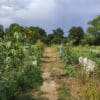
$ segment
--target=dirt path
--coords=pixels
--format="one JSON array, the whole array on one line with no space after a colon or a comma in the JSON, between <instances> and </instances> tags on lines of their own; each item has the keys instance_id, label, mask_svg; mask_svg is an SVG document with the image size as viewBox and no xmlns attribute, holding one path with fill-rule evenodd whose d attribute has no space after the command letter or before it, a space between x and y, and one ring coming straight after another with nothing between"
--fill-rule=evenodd
<instances>
[{"instance_id":1,"label":"dirt path","mask_svg":"<svg viewBox=\"0 0 100 100\"><path fill-rule=\"evenodd\" d=\"M74 98L71 98L74 96L75 97L77 93L78 91L79 93L79 87L77 82L76 79L68 77L67 74L67 70L64 69L64 67L63 63L60 58L59 56L59 52L54 50L54 48L46 48L42 59L42 65L41 67L43 72L42 76L44 80L42 87L41 85L42 96L48 99L45 100L74 100ZM76 98L75 100L77 100Z\"/></svg>"},{"instance_id":2,"label":"dirt path","mask_svg":"<svg viewBox=\"0 0 100 100\"><path fill-rule=\"evenodd\" d=\"M46 48L44 53L43 55L43 59L42 57L41 62L42 66L41 64L42 75L44 82L43 80L43 85L36 90L37 91L32 91L32 96L37 99L32 99L35 100L86 100L84 96L85 95L84 92L85 91L87 90L87 86L91 85L89 84L88 83L84 85L82 82L81 76L80 78L76 77L70 77L68 73L68 70L65 69L63 64L64 64L60 58L59 56L59 52L56 50L54 49L57 47L52 47L54 48Z\"/></svg>"},{"instance_id":3,"label":"dirt path","mask_svg":"<svg viewBox=\"0 0 100 100\"><path fill-rule=\"evenodd\" d=\"M67 69L66 71L65 69L63 63L59 56L59 52L55 49L55 47L53 48L46 48L44 54L43 53L43 58L41 59L42 65L41 64L42 75L44 82L43 80L43 84L39 89L39 91L37 91L37 98L40 98L38 99L34 99L37 100L81 100L79 99L71 98L72 95L74 98L79 91L79 86L77 85L77 81L73 78L68 77ZM34 92L33 93L34 95Z\"/></svg>"},{"instance_id":4,"label":"dirt path","mask_svg":"<svg viewBox=\"0 0 100 100\"><path fill-rule=\"evenodd\" d=\"M55 47L53 48L46 48L44 54L43 53L43 58L41 60L42 66L41 64L42 75L44 82L43 80L43 84L36 93L37 93L37 97L35 97L40 99L34 99L37 100L78 100L80 99L71 98L71 96L75 95L74 97L75 97L77 93L79 89L77 91L77 87L80 87L77 84L76 80L73 78L68 77L67 69L66 71L65 69L63 63L59 56L59 52L55 49ZM31 93L34 94L34 92Z\"/></svg>"},{"instance_id":5,"label":"dirt path","mask_svg":"<svg viewBox=\"0 0 100 100\"><path fill-rule=\"evenodd\" d=\"M54 67L55 67L53 63L54 62L56 62L57 58L56 58L54 53L51 48L46 48L43 56L42 63L43 61L42 65L42 69L43 73L42 76L44 80L43 85L41 87L41 91L43 92L43 96L47 98L49 100L58 100L58 96L57 92L56 88L57 90L57 84L56 83L51 76L51 66Z\"/></svg>"}]
</instances>

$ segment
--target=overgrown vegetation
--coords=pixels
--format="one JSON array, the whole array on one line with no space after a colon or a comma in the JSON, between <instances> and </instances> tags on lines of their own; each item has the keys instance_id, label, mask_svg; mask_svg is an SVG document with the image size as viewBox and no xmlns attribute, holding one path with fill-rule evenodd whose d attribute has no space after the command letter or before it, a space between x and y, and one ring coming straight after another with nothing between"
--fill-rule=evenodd
<instances>
[{"instance_id":1,"label":"overgrown vegetation","mask_svg":"<svg viewBox=\"0 0 100 100\"><path fill-rule=\"evenodd\" d=\"M40 72L39 64L41 56L41 48L38 47L31 44L25 41L27 40L26 35L23 35L22 37L21 33L15 32L12 37L9 37L5 36L4 39L0 39L0 100L14 100L14 98L20 94L30 89L34 89L41 85L42 83L41 70Z\"/></svg>"},{"instance_id":2,"label":"overgrown vegetation","mask_svg":"<svg viewBox=\"0 0 100 100\"><path fill-rule=\"evenodd\" d=\"M69 74L66 74L70 77L72 77L78 79L78 84L81 85L87 85L83 91L80 91L82 98L85 98L83 99L82 100L86 99L84 100L99 100L100 98L99 94L100 88L99 84L98 84L100 81L99 76L100 78L99 74L100 68L98 67L100 64L100 60L99 62L100 56L99 57L100 53L99 51L100 47L98 47L92 46L94 47L88 46L84 47L80 46L76 47L68 46L63 46L62 53L62 58L64 65L64 67L67 73ZM90 59L91 59L96 62L96 68L93 73L91 77L86 77L88 76L84 73L83 73L82 69L83 71L83 66L80 66L78 60L80 56L86 57ZM95 51L94 49L95 47Z\"/></svg>"},{"instance_id":3,"label":"overgrown vegetation","mask_svg":"<svg viewBox=\"0 0 100 100\"><path fill-rule=\"evenodd\" d=\"M56 48L55 51L56 51L58 47L57 45L61 43L65 45L62 50L62 55L61 57L64 64L64 67L66 71L65 73L61 73L61 75L57 73L57 75L56 74L52 72L55 76L59 75L60 80L63 77L72 77L79 80L79 84L85 85L87 84L88 85L85 89L81 95L80 97L84 98L84 100L99 100L100 98L100 93L99 95L100 89L99 83L100 71L100 42L100 16L97 16L96 18L88 22L88 27L86 31L86 33L81 26L74 26L69 29L68 33L69 33L67 37L64 36L64 31L60 28L54 29L51 34L47 34L45 30L39 27L32 26L28 27L19 25L15 23L11 24L8 28L4 29L2 25L0 25L0 100L13 100L20 95L23 95L23 91L25 93L26 91L31 89L35 89L41 85L43 80L42 81L40 66L39 68L40 63L40 59L42 56L43 51L46 46L50 46ZM96 68L92 76L87 79L83 72L82 74L82 69L83 67L79 65L78 58L81 56L86 57L96 62ZM65 86L58 89L60 95L59 99L64 100L63 96L67 95L70 99L71 94L69 88Z\"/></svg>"}]
</instances>

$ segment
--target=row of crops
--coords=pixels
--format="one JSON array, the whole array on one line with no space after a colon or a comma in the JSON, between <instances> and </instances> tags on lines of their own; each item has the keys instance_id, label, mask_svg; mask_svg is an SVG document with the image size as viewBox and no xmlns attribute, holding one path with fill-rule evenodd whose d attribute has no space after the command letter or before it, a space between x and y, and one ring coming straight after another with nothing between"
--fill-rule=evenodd
<instances>
[{"instance_id":1,"label":"row of crops","mask_svg":"<svg viewBox=\"0 0 100 100\"><path fill-rule=\"evenodd\" d=\"M80 68L79 61L78 60L80 56L87 57L87 58L92 60L96 62L96 66L99 67L100 65L100 52L99 51L100 47L88 47L90 46L84 47L80 46L76 47L66 46L68 47L64 46L62 49L62 59L64 63L64 66L67 70L70 76L77 76L77 73L79 76L79 74L82 69ZM99 69L98 67L97 71Z\"/></svg>"},{"instance_id":2,"label":"row of crops","mask_svg":"<svg viewBox=\"0 0 100 100\"><path fill-rule=\"evenodd\" d=\"M70 98L77 100L100 100L100 72L100 47L98 46L99 47L91 46L92 47L88 46L83 47L81 46L76 46L78 47L70 46L63 46L62 50L62 54L61 57L64 64L65 69L67 73L66 76L66 82L68 79L68 84L69 82L69 80L72 79L74 79L70 81L71 85L72 83L72 87L71 90L69 84L66 85L70 90L70 93L72 93L71 91L75 90L74 91L74 94L77 94L75 96L71 95ZM85 73L83 73L83 66L79 64L79 61L78 60L80 56L86 57L91 60L96 62L96 68L90 77L87 77ZM75 92L78 90L78 92L76 93Z\"/></svg>"},{"instance_id":3,"label":"row of crops","mask_svg":"<svg viewBox=\"0 0 100 100\"><path fill-rule=\"evenodd\" d=\"M21 34L22 33L15 32L13 36L11 37L5 36L4 39L0 39L0 100L13 100L20 94L28 90L37 88L39 86L42 84L42 80L40 68L39 67L40 59L42 55L42 49L36 46L31 44L31 43L26 42L27 40L26 36Z\"/></svg>"}]
</instances>

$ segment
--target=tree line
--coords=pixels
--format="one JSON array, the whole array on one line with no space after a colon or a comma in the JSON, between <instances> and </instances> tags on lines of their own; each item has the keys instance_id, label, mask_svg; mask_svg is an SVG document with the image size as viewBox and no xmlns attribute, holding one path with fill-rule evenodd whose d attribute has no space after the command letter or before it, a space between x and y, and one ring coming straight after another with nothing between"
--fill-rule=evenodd
<instances>
[{"instance_id":1,"label":"tree line","mask_svg":"<svg viewBox=\"0 0 100 100\"><path fill-rule=\"evenodd\" d=\"M11 24L8 28L4 29L3 25L0 25L0 37L3 38L6 36L8 37L8 38L13 36L14 32L18 32L23 34L27 34L26 35L29 41L30 42L34 44L39 40L44 43L48 45L54 44L58 44L63 43L71 45L100 45L100 16L97 16L97 17L93 19L88 22L88 27L86 31L86 33L81 26L75 26L71 27L67 33L68 33L68 36L66 37L65 38L63 29L59 28L53 30L51 34L47 34L45 30L43 28L36 26L32 26L28 27L26 26L22 26L16 23Z\"/></svg>"}]
</instances>

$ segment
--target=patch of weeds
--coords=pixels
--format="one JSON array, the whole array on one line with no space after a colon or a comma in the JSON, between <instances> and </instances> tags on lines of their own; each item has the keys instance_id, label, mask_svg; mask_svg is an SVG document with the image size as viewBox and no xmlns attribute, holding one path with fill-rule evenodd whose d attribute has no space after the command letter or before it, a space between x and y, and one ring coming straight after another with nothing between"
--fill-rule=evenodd
<instances>
[{"instance_id":1,"label":"patch of weeds","mask_svg":"<svg viewBox=\"0 0 100 100\"><path fill-rule=\"evenodd\" d=\"M84 92L83 94L83 98L86 100L100 100L100 88L97 87L99 86L95 83L90 83L87 88Z\"/></svg>"},{"instance_id":2,"label":"patch of weeds","mask_svg":"<svg viewBox=\"0 0 100 100\"><path fill-rule=\"evenodd\" d=\"M48 98L41 96L36 96L38 97L33 97L33 100L50 100Z\"/></svg>"},{"instance_id":3,"label":"patch of weeds","mask_svg":"<svg viewBox=\"0 0 100 100\"><path fill-rule=\"evenodd\" d=\"M96 68L93 74L96 79L99 80L100 80L100 68Z\"/></svg>"},{"instance_id":4,"label":"patch of weeds","mask_svg":"<svg viewBox=\"0 0 100 100\"><path fill-rule=\"evenodd\" d=\"M49 99L43 96L44 93L39 89L38 90L34 92L33 97L32 95L33 99L31 100L47 100Z\"/></svg>"},{"instance_id":5,"label":"patch of weeds","mask_svg":"<svg viewBox=\"0 0 100 100\"><path fill-rule=\"evenodd\" d=\"M25 94L20 94L20 95L13 98L11 99L14 100L34 100L32 96L33 95Z\"/></svg>"},{"instance_id":6,"label":"patch of weeds","mask_svg":"<svg viewBox=\"0 0 100 100\"><path fill-rule=\"evenodd\" d=\"M67 74L66 70L59 69L58 72L56 69L56 72L54 71L51 72L51 77L55 78L56 79L62 79L68 76L68 72Z\"/></svg>"},{"instance_id":7,"label":"patch of weeds","mask_svg":"<svg viewBox=\"0 0 100 100\"><path fill-rule=\"evenodd\" d=\"M59 88L58 89L58 96L59 94L58 100L71 100L71 98L70 89L66 87L61 87Z\"/></svg>"},{"instance_id":8,"label":"patch of weeds","mask_svg":"<svg viewBox=\"0 0 100 100\"><path fill-rule=\"evenodd\" d=\"M72 77L76 77L77 75L77 68L74 68L76 67L72 65L68 65L67 64L66 69L68 76Z\"/></svg>"}]
</instances>

